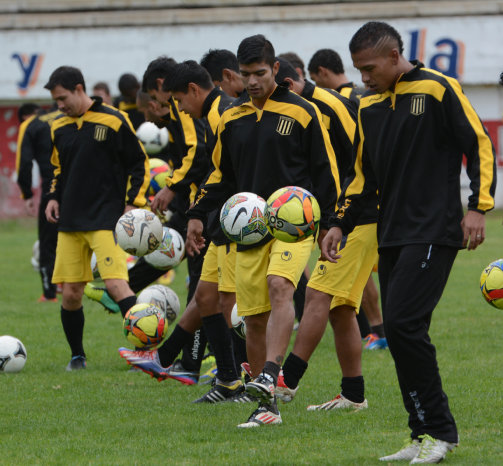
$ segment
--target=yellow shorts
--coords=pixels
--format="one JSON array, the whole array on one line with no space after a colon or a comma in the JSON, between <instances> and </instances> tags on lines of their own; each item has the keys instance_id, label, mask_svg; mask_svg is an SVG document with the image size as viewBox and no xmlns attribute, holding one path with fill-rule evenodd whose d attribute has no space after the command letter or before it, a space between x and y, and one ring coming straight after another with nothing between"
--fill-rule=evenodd
<instances>
[{"instance_id":1,"label":"yellow shorts","mask_svg":"<svg viewBox=\"0 0 503 466\"><path fill-rule=\"evenodd\" d=\"M331 309L338 306L347 305L359 309L364 288L370 276L373 267L378 257L377 245L376 223L357 226L348 237L344 246L340 251L341 257L337 263L332 263L328 261L317 261L307 286L332 296Z\"/></svg>"},{"instance_id":2,"label":"yellow shorts","mask_svg":"<svg viewBox=\"0 0 503 466\"><path fill-rule=\"evenodd\" d=\"M238 314L242 316L260 314L271 310L267 280L267 276L274 275L286 278L296 286L310 257L314 244L314 238L309 238L298 243L287 243L274 239L266 244L249 250L237 252L236 257L236 268L235 272L236 282L236 297Z\"/></svg>"},{"instance_id":3,"label":"yellow shorts","mask_svg":"<svg viewBox=\"0 0 503 466\"><path fill-rule=\"evenodd\" d=\"M87 282L93 280L93 275L90 263L93 250L96 254L98 270L102 279L121 279L128 280L128 271L126 263L127 254L116 244L112 230L96 230L98 231L75 232L58 232L55 266L52 279L52 283L64 283Z\"/></svg>"},{"instance_id":4,"label":"yellow shorts","mask_svg":"<svg viewBox=\"0 0 503 466\"><path fill-rule=\"evenodd\" d=\"M205 255L201 273L200 280L212 283L218 283L218 291L224 292L235 293L236 289L235 284L236 243L232 243L218 246L211 242Z\"/></svg>"}]
</instances>

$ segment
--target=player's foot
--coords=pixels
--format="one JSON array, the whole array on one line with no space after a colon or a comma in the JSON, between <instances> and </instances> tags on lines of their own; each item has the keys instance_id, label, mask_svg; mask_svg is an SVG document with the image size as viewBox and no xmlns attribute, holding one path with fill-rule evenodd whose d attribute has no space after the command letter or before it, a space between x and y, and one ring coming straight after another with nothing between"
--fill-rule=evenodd
<instances>
[{"instance_id":1,"label":"player's foot","mask_svg":"<svg viewBox=\"0 0 503 466\"><path fill-rule=\"evenodd\" d=\"M259 402L256 398L249 394L244 390L242 390L239 394L235 395L231 401L238 403L244 403Z\"/></svg>"},{"instance_id":2,"label":"player's foot","mask_svg":"<svg viewBox=\"0 0 503 466\"><path fill-rule=\"evenodd\" d=\"M319 405L309 405L307 408L308 411L323 410L342 409L346 409L356 411L368 408L368 403L366 399L360 403L353 402L349 400L340 394L332 400Z\"/></svg>"},{"instance_id":3,"label":"player's foot","mask_svg":"<svg viewBox=\"0 0 503 466\"><path fill-rule=\"evenodd\" d=\"M370 350L386 349L388 348L387 339L384 337L380 338L377 334L371 333L365 339L366 343L363 349Z\"/></svg>"},{"instance_id":4,"label":"player's foot","mask_svg":"<svg viewBox=\"0 0 503 466\"><path fill-rule=\"evenodd\" d=\"M225 382L215 379L216 382L212 388L204 395L200 398L195 400L194 403L216 403L228 401L232 401L235 396L242 392L244 388L241 380L236 380L233 382Z\"/></svg>"},{"instance_id":5,"label":"player's foot","mask_svg":"<svg viewBox=\"0 0 503 466\"><path fill-rule=\"evenodd\" d=\"M455 443L451 443L431 437L430 435L422 435L418 437L422 439L418 453L409 464L432 463L439 463L445 458L446 454L454 449L458 445Z\"/></svg>"},{"instance_id":6,"label":"player's foot","mask_svg":"<svg viewBox=\"0 0 503 466\"><path fill-rule=\"evenodd\" d=\"M48 302L57 303L58 301L57 297L51 298L47 298L46 296L42 295L37 299L37 302L41 303L44 302Z\"/></svg>"},{"instance_id":7,"label":"player's foot","mask_svg":"<svg viewBox=\"0 0 503 466\"><path fill-rule=\"evenodd\" d=\"M420 443L418 439L414 439L408 438L404 443L403 447L397 452L391 455L385 456L378 459L381 461L410 461L416 457L420 449Z\"/></svg>"},{"instance_id":8,"label":"player's foot","mask_svg":"<svg viewBox=\"0 0 503 466\"><path fill-rule=\"evenodd\" d=\"M167 372L168 368L164 368L160 363L157 350L131 350L123 347L119 349L119 353L122 358L126 359L126 362L130 365L137 368L155 378L159 381L169 378Z\"/></svg>"},{"instance_id":9,"label":"player's foot","mask_svg":"<svg viewBox=\"0 0 503 466\"><path fill-rule=\"evenodd\" d=\"M96 286L89 282L86 285L84 289L84 294L89 298L103 305L108 312L113 313L119 313L120 309L118 305L110 296L105 288L96 287Z\"/></svg>"},{"instance_id":10,"label":"player's foot","mask_svg":"<svg viewBox=\"0 0 503 466\"><path fill-rule=\"evenodd\" d=\"M66 368L66 371L72 371L85 369L87 365L85 356L77 355L79 356L73 356L71 360L68 364Z\"/></svg>"},{"instance_id":11,"label":"player's foot","mask_svg":"<svg viewBox=\"0 0 503 466\"><path fill-rule=\"evenodd\" d=\"M183 384L188 385L198 384L199 374L198 372L187 371L183 366L181 360L176 360L172 365L167 368L166 372L167 378L171 378L177 380Z\"/></svg>"},{"instance_id":12,"label":"player's foot","mask_svg":"<svg viewBox=\"0 0 503 466\"><path fill-rule=\"evenodd\" d=\"M275 389L272 377L267 374L262 372L257 378L247 383L245 387L247 393L255 397L260 401L264 403L271 403L274 401Z\"/></svg>"},{"instance_id":13,"label":"player's foot","mask_svg":"<svg viewBox=\"0 0 503 466\"><path fill-rule=\"evenodd\" d=\"M282 422L281 416L277 407L276 399L271 402L273 403L260 403L258 407L251 415L246 422L238 425L237 428L250 428L259 427L265 425L281 424Z\"/></svg>"},{"instance_id":14,"label":"player's foot","mask_svg":"<svg viewBox=\"0 0 503 466\"><path fill-rule=\"evenodd\" d=\"M299 387L298 386L294 389L290 388L285 384L284 380L283 371L280 371L275 392L277 397L278 398L285 403L292 401L295 396L297 391Z\"/></svg>"}]
</instances>

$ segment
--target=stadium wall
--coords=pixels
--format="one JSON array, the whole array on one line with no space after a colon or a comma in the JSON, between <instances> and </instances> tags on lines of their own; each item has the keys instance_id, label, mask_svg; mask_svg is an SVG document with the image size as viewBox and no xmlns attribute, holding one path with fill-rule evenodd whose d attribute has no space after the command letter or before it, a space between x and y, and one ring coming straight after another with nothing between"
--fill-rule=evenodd
<instances>
[{"instance_id":1,"label":"stadium wall","mask_svg":"<svg viewBox=\"0 0 503 466\"><path fill-rule=\"evenodd\" d=\"M164 53L180 60L192 58L198 60L210 48L226 48L235 51L242 37L256 33L264 33L273 43L278 53L294 50L307 62L315 51L324 47L333 48L341 54L351 80L360 83L359 74L352 68L347 45L352 34L367 20L380 19L388 21L398 29L404 39L405 55L410 59L418 58L428 66L459 79L489 131L501 162L503 155L503 87L496 85L503 66L503 51L501 44L503 25L503 1L373 2L363 3L345 2L302 5L256 7L254 0L240 3L231 1L195 2L195 6L211 3L211 8L182 8L189 2L180 0L172 4L176 7L134 11L129 8L116 9L125 2L114 1L102 2L107 11L36 11L34 4L41 8L64 8L65 0L57 2L16 2L18 9L5 9L6 2L0 1L0 38L3 45L0 55L0 152L0 217L23 215L19 191L15 183L15 154L17 131L16 107L23 101L49 102L49 94L43 87L53 69L63 64L78 66L83 70L89 88L97 81L107 81L116 95L118 77L124 72L134 72L139 78L150 60ZM497 205L503 208L503 189L498 188ZM73 1L74 7L78 9L78 1ZM467 188L467 180L463 178L463 185Z\"/></svg>"}]
</instances>

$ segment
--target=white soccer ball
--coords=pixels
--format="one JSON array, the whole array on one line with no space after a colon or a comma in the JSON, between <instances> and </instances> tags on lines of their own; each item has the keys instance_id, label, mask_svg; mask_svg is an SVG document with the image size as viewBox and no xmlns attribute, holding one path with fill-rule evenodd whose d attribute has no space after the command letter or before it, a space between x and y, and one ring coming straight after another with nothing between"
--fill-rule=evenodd
<instances>
[{"instance_id":1,"label":"white soccer ball","mask_svg":"<svg viewBox=\"0 0 503 466\"><path fill-rule=\"evenodd\" d=\"M169 271L180 263L184 256L185 248L183 237L177 231L172 228L167 227L163 227L163 238L161 244L155 251L145 257L145 261L157 269Z\"/></svg>"},{"instance_id":2,"label":"white soccer ball","mask_svg":"<svg viewBox=\"0 0 503 466\"><path fill-rule=\"evenodd\" d=\"M162 240L163 234L163 227L158 217L150 211L143 209L133 209L121 216L116 224L115 231L117 242L122 249L131 255L139 257L150 253L157 249Z\"/></svg>"},{"instance_id":3,"label":"white soccer ball","mask_svg":"<svg viewBox=\"0 0 503 466\"><path fill-rule=\"evenodd\" d=\"M0 372L13 373L21 371L26 363L27 355L26 348L20 340L11 336L0 336Z\"/></svg>"},{"instance_id":4,"label":"white soccer ball","mask_svg":"<svg viewBox=\"0 0 503 466\"><path fill-rule=\"evenodd\" d=\"M246 339L246 324L245 320L243 316L239 316L237 312L237 304L234 304L233 308L231 312L231 323L234 330L241 338Z\"/></svg>"},{"instance_id":5,"label":"white soccer ball","mask_svg":"<svg viewBox=\"0 0 503 466\"><path fill-rule=\"evenodd\" d=\"M180 303L177 294L170 288L164 285L156 284L158 285L152 285L141 291L137 298L137 303L143 303L152 304L158 307L165 312L167 318L169 323L170 324L176 320L180 310Z\"/></svg>"},{"instance_id":6,"label":"white soccer ball","mask_svg":"<svg viewBox=\"0 0 503 466\"><path fill-rule=\"evenodd\" d=\"M230 197L222 207L220 215L220 221L222 229L229 239L240 244L249 245L257 243L263 239L268 233L266 221L264 215L266 204L265 200L256 194L247 192L241 192Z\"/></svg>"},{"instance_id":7,"label":"white soccer ball","mask_svg":"<svg viewBox=\"0 0 503 466\"><path fill-rule=\"evenodd\" d=\"M35 271L40 271L40 255L39 240L36 240L32 248L32 255L31 262L32 266Z\"/></svg>"},{"instance_id":8,"label":"white soccer ball","mask_svg":"<svg viewBox=\"0 0 503 466\"><path fill-rule=\"evenodd\" d=\"M91 261L90 264L94 278L98 278L100 276L98 267L96 254L93 252L91 257Z\"/></svg>"},{"instance_id":9,"label":"white soccer ball","mask_svg":"<svg viewBox=\"0 0 503 466\"><path fill-rule=\"evenodd\" d=\"M155 155L159 153L168 145L169 135L167 128L160 128L152 122L146 121L140 125L136 131L136 134L138 138L142 143L148 155Z\"/></svg>"}]
</instances>

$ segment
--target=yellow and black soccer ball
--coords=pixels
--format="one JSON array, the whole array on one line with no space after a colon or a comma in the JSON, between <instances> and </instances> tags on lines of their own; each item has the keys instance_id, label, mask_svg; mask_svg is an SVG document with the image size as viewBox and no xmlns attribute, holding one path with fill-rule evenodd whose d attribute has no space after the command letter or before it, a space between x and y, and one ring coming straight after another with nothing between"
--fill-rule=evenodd
<instances>
[{"instance_id":1,"label":"yellow and black soccer ball","mask_svg":"<svg viewBox=\"0 0 503 466\"><path fill-rule=\"evenodd\" d=\"M493 306L499 309L503 309L503 259L498 259L487 266L483 271L480 278L480 288L485 300Z\"/></svg>"},{"instance_id":2,"label":"yellow and black soccer ball","mask_svg":"<svg viewBox=\"0 0 503 466\"><path fill-rule=\"evenodd\" d=\"M126 314L123 321L123 329L127 340L138 348L143 348L148 349L156 347L166 338L168 331L168 320L165 313L158 307L150 303L139 303L130 308Z\"/></svg>"}]
</instances>

